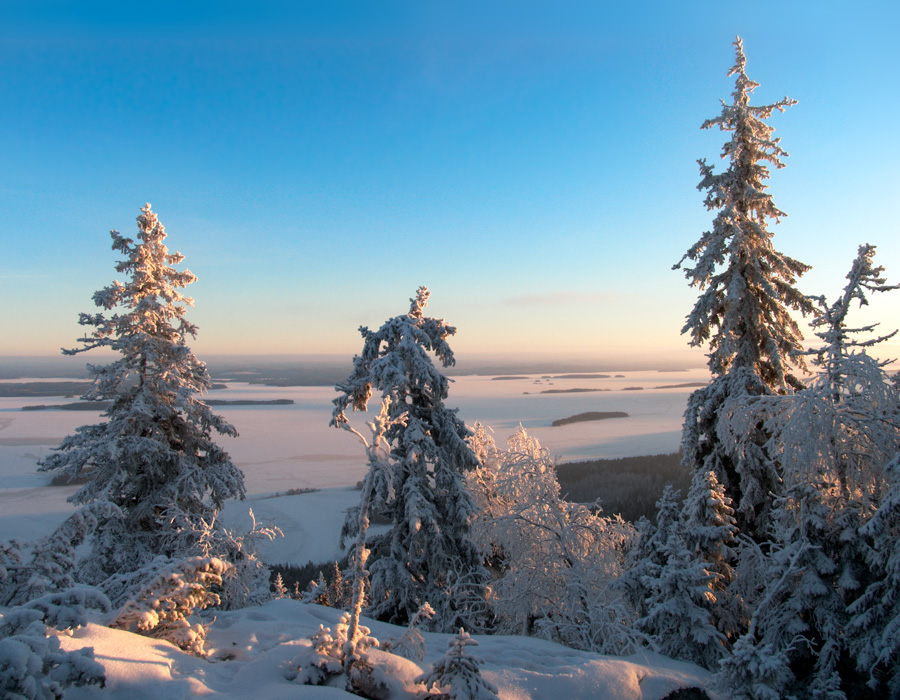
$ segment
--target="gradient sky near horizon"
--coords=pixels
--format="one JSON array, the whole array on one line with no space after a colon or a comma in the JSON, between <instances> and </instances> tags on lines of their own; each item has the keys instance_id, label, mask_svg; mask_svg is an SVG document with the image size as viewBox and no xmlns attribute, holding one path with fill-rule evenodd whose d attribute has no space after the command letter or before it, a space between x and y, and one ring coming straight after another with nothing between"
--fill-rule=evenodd
<instances>
[{"instance_id":1,"label":"gradient sky near horizon","mask_svg":"<svg viewBox=\"0 0 900 700\"><path fill-rule=\"evenodd\" d=\"M116 278L108 230L132 236L141 205L149 201L198 281L186 290L196 301L188 317L199 326L196 353L352 354L362 346L357 329L403 312L419 284L433 291L429 312L457 326L456 355L494 353L629 357L686 352L680 328L698 293L673 266L713 220L703 206L696 158L716 162L727 135L698 128L732 92L733 36L742 35L758 105L790 96L800 103L770 120L791 158L769 181L776 205L789 215L775 229L775 248L814 266L798 285L806 294L838 295L859 243L873 242L890 281L900 282L897 128L900 11L895 2L767 2L713 6L707 3L507 2L214 2L168 3L22 2L0 3L0 295L0 355L53 355L79 338L78 312L92 311L91 294ZM900 291L876 299L858 321L880 319L887 330L900 326Z\"/></svg>"}]
</instances>

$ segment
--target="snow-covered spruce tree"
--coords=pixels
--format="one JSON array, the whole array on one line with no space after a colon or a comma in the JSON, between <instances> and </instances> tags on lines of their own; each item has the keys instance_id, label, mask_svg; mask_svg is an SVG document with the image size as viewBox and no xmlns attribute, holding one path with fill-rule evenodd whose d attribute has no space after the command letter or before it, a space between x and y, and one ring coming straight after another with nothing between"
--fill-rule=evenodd
<instances>
[{"instance_id":1,"label":"snow-covered spruce tree","mask_svg":"<svg viewBox=\"0 0 900 700\"><path fill-rule=\"evenodd\" d=\"M872 551L867 537L861 530L884 503L893 478L886 468L900 445L900 387L896 373L892 376L886 372L887 361L880 361L868 354L867 349L895 336L898 330L880 336L870 336L878 324L871 324L856 328L846 327L847 316L853 304L868 305L868 294L900 289L900 285L887 285L883 267L874 265L875 246L863 244L846 277L848 281L841 296L830 307L823 296L818 299L822 314L812 324L824 345L811 353L820 372L805 394L818 398L825 406L811 415L809 410L796 423L823 426L818 429L822 436L818 461L801 452L792 461L808 470L794 469L787 476L808 481L810 465L818 465L811 478L824 482L819 493L828 510L838 585L847 601L873 579L871 565L865 561ZM795 442L806 445L798 431Z\"/></svg>"},{"instance_id":2,"label":"snow-covered spruce tree","mask_svg":"<svg viewBox=\"0 0 900 700\"><path fill-rule=\"evenodd\" d=\"M821 347L808 353L815 356L814 363L821 369L821 379L834 391L834 401L841 402L843 394L858 395L860 388L852 385L852 378L860 372L854 370L857 350L871 347L895 336L899 331L895 330L886 335L861 339L856 338L856 334L873 332L878 324L871 324L857 328L848 328L846 324L848 314L855 302L861 307L868 304L868 295L873 292L884 292L900 289L900 285L887 285L883 266L875 266L873 260L876 250L874 245L862 244L847 276L848 281L840 298L828 306L825 297L815 298L820 308L820 315L811 322L815 335L824 342ZM882 367L888 363L880 362L878 366Z\"/></svg>"},{"instance_id":3,"label":"snow-covered spruce tree","mask_svg":"<svg viewBox=\"0 0 900 700\"><path fill-rule=\"evenodd\" d=\"M754 603L748 629L734 644L734 654L723 661L717 681L721 688L740 698L786 697L843 699L847 696L841 691L842 661L845 645L843 632L846 620L846 608L835 582L836 566L830 555L833 548L829 540L828 513L818 494L819 484L810 483L789 488L785 496L777 499L773 519L777 534L764 559L765 586L762 594ZM760 673L759 665L764 657L770 673ZM842 670L850 670L845 663Z\"/></svg>"},{"instance_id":4,"label":"snow-covered spruce tree","mask_svg":"<svg viewBox=\"0 0 900 700\"><path fill-rule=\"evenodd\" d=\"M647 613L635 622L637 630L647 635L654 649L673 658L687 660L707 668L714 668L723 655L728 639L716 628L710 610L719 602L714 593L720 578L687 548L676 532L667 545L666 562L661 568L658 575L646 581L648 594L645 602Z\"/></svg>"},{"instance_id":5,"label":"snow-covered spruce tree","mask_svg":"<svg viewBox=\"0 0 900 700\"><path fill-rule=\"evenodd\" d=\"M41 463L41 470L54 470L72 478L88 476L90 480L69 499L79 505L110 502L118 511L105 515L91 540L90 552L78 568L81 580L98 584L114 574L140 570L159 556L176 558L190 555L185 532L207 532L224 500L244 496L243 476L225 452L210 438L212 432L235 436L237 431L196 396L210 387L206 366L195 358L186 341L196 335L196 327L185 319L185 309L193 301L178 291L195 280L193 273L172 268L184 259L180 253L169 253L164 243L166 232L148 203L139 217L137 243L112 230L112 248L124 256L115 269L126 277L96 292L93 302L103 310L95 314L81 313L80 323L93 329L80 339L83 346L63 353L74 354L98 348L119 353L118 360L103 366L88 365L95 385L84 399L111 401L102 423L80 427Z\"/></svg>"},{"instance_id":6,"label":"snow-covered spruce tree","mask_svg":"<svg viewBox=\"0 0 900 700\"><path fill-rule=\"evenodd\" d=\"M117 515L118 509L105 501L83 507L68 518L51 534L34 542L23 543L15 541L0 543L0 605L7 606L21 605L43 596L63 592L76 585L77 548L95 531L100 519Z\"/></svg>"},{"instance_id":7,"label":"snow-covered spruce tree","mask_svg":"<svg viewBox=\"0 0 900 700\"><path fill-rule=\"evenodd\" d=\"M878 510L863 528L863 534L871 539L871 547L867 561L874 575L873 579L850 608L851 617L848 627L851 648L856 658L860 671L867 674L869 687L893 698L900 698L900 548L897 544L900 539L900 454L886 467L890 487Z\"/></svg>"},{"instance_id":8,"label":"snow-covered spruce tree","mask_svg":"<svg viewBox=\"0 0 900 700\"><path fill-rule=\"evenodd\" d=\"M213 590L221 590L224 576L233 573L233 565L220 559L196 557L188 559L182 559L155 572L155 576L147 578L143 588L130 598L116 613L110 626L142 634L149 637L167 640L184 650L199 656L204 656L208 624L189 620L196 611L221 602L220 596Z\"/></svg>"},{"instance_id":9,"label":"snow-covered spruce tree","mask_svg":"<svg viewBox=\"0 0 900 700\"><path fill-rule=\"evenodd\" d=\"M703 290L681 332L690 334L692 346L710 345L709 364L714 382L691 395L686 413L682 446L686 461L692 470L712 471L732 502L739 531L764 540L772 491L777 492L780 479L777 466L761 447L765 442L764 426L757 426L740 451L718 438L719 422L728 418L729 406L748 397L786 392L801 385L791 372L790 361L801 349L802 334L790 311L813 312L812 302L794 287L796 281L809 267L775 250L768 224L785 216L775 205L765 183L770 175L769 166L783 167L782 157L787 156L766 121L775 110L782 111L796 102L787 98L770 105L752 106L749 98L758 84L747 77L741 38L735 40L736 61L728 76L736 76L732 104L722 103L722 114L703 123L703 129L716 127L732 134L723 147L722 157L728 160L727 170L717 174L705 160L699 161L702 178L698 188L707 191L705 207L717 212L712 227L687 252L675 268L682 268L691 285ZM803 368L802 357L796 363Z\"/></svg>"},{"instance_id":10,"label":"snow-covered spruce tree","mask_svg":"<svg viewBox=\"0 0 900 700\"><path fill-rule=\"evenodd\" d=\"M761 396L734 410L729 426L734 441L762 420L770 438L765 448L780 458L783 495L775 501L770 550L764 561L767 581L756 605L748 632L740 641L741 653L728 661L723 670L725 686L738 685L741 677L755 678L756 655L761 649L780 658L783 670L768 683L774 694L838 698L857 695L861 679L853 677L856 658L865 674L875 669L873 684L878 687L877 675L885 669L866 654L877 634L879 614L871 612L887 570L870 537L878 528L870 524L891 499L884 494L893 479L885 467L900 446L900 396L893 378L884 373L883 364L864 351L886 337L858 340L855 335L875 328L847 329L847 314L854 301L865 304L867 292L897 289L884 283L882 269L872 266L873 246L861 246L840 299L829 306L823 297L816 299L823 310L815 325L824 346L809 353L821 370L805 390L789 396Z\"/></svg>"},{"instance_id":11,"label":"snow-covered spruce tree","mask_svg":"<svg viewBox=\"0 0 900 700\"><path fill-rule=\"evenodd\" d=\"M289 592L283 581L283 579L280 572L278 572L272 585L273 597L277 599L281 599L289 597Z\"/></svg>"},{"instance_id":12,"label":"snow-covered spruce tree","mask_svg":"<svg viewBox=\"0 0 900 700\"><path fill-rule=\"evenodd\" d=\"M737 61L727 75L736 76L732 104L723 103L722 114L703 123L702 129L717 127L733 134L723 147L722 157L730 162L726 171L716 174L703 158L699 161L702 179L697 188L708 192L704 203L709 211L718 211L711 228L689 250L675 267L679 269L687 258L696 264L683 267L690 284L704 290L681 332L690 332L692 345L710 344L709 366L714 376L722 376L737 368L750 368L772 391L796 384L786 360L799 349L802 336L788 309L812 311L811 302L794 288L795 279L810 268L773 249L768 223L786 215L775 206L764 182L770 177L767 163L779 168L785 167L780 158L788 155L772 135L774 129L765 122L775 110L783 111L797 102L787 98L767 106L750 106L750 96L759 84L748 79L741 38L734 40Z\"/></svg>"},{"instance_id":13,"label":"snow-covered spruce tree","mask_svg":"<svg viewBox=\"0 0 900 700\"><path fill-rule=\"evenodd\" d=\"M348 425L347 408L364 411L374 390L390 400L388 417L391 423L383 436L390 446L390 481L378 481L379 496L371 501L370 510L379 509L391 522L390 532L371 541L369 615L404 626L427 601L435 609L434 629L447 631L463 625L478 628L482 625L483 586L487 576L478 551L469 537L469 522L476 509L464 483L463 473L479 465L466 440L470 431L444 403L448 395L449 381L434 365L430 352L446 367L456 362L446 339L456 331L442 320L426 317L423 312L430 294L423 286L412 300L409 312L386 321L377 331L360 328L365 343L349 377L335 387L341 395L336 399L331 425L340 428ZM355 534L358 518L351 513L345 533Z\"/></svg>"},{"instance_id":14,"label":"snow-covered spruce tree","mask_svg":"<svg viewBox=\"0 0 900 700\"><path fill-rule=\"evenodd\" d=\"M856 328L847 327L848 314L854 304L866 305L868 293L896 290L900 285L886 285L882 267L873 266L874 246L862 245L847 277L848 281L840 297L829 306L824 297L816 298L822 313L812 324L823 345L808 352L819 371L804 391L791 396L759 399L756 407L735 412L737 433L762 414L770 435L770 445L781 457L784 490L815 486L815 502L820 502L827 527L828 553L834 560L841 589L850 596L866 581L869 567L863 562L868 548L857 531L868 522L882 501L889 483L884 466L895 456L900 440L900 393L895 378L885 371L886 364L869 355L867 349L894 336L897 331L878 337L858 337L862 334L871 334L877 324ZM793 510L797 503L785 502Z\"/></svg>"},{"instance_id":15,"label":"snow-covered spruce tree","mask_svg":"<svg viewBox=\"0 0 900 700\"><path fill-rule=\"evenodd\" d=\"M286 675L289 680L306 685L330 685L334 687L343 686L347 692L369 698L388 697L388 690L385 686L385 677L383 673L377 674L369 658L369 650L379 646L378 640L370 636L368 627L358 625L353 641L348 635L351 622L349 613L343 613L333 629L320 624L318 631L310 639L310 646L303 648L289 665ZM352 648L352 654L347 653Z\"/></svg>"},{"instance_id":16,"label":"snow-covered spruce tree","mask_svg":"<svg viewBox=\"0 0 900 700\"><path fill-rule=\"evenodd\" d=\"M680 491L667 484L656 504L655 524L643 516L635 525L635 536L633 544L627 551L622 575L614 584L623 590L638 619L645 617L648 611L647 603L654 583L659 578L671 551L670 541L680 535L680 513L682 506Z\"/></svg>"},{"instance_id":17,"label":"snow-covered spruce tree","mask_svg":"<svg viewBox=\"0 0 900 700\"><path fill-rule=\"evenodd\" d=\"M758 84L747 76L742 40L735 39L736 62L727 75L736 77L732 103L722 102L722 114L701 124L704 129L717 127L731 135L721 151L729 166L719 174L701 158L699 190L706 190L705 206L716 213L711 229L703 234L676 265L701 293L681 332L689 334L691 346L709 345L708 362L714 381L690 395L682 435L682 457L692 473L692 485L678 525L679 535L668 539L675 547L654 583L656 612L707 609L713 629L718 632L716 654L705 659L710 666L744 630L748 621L741 595L729 591L737 583L733 575L743 556L758 562L759 545L768 541L772 526L772 497L782 492L781 466L776 454L768 449L769 435L763 418L743 422L740 431L734 429L734 413L754 404L757 398L787 394L802 386L792 373L791 362L804 370L800 328L790 312L811 313L814 304L793 285L809 267L776 251L768 225L784 216L767 191L770 167L781 168L786 155L765 120L796 102L787 98L765 106L750 105L751 96ZM679 624L662 624L660 616L649 628L659 648L682 647ZM696 563L705 574L689 582L681 579ZM760 591L744 588L752 599Z\"/></svg>"},{"instance_id":18,"label":"snow-covered spruce tree","mask_svg":"<svg viewBox=\"0 0 900 700\"><path fill-rule=\"evenodd\" d=\"M649 556L647 561L637 561L623 582L633 595L643 592L644 600L638 603L642 613L636 622L637 629L646 634L655 648L668 656L692 661L713 670L727 650L729 635L737 630L743 610L727 589L732 577L730 545L734 537L734 521L728 499L712 472L695 471L691 487L681 518L673 517L674 497L668 489L660 503L659 528L649 533L648 542L639 548Z\"/></svg>"},{"instance_id":19,"label":"snow-covered spruce tree","mask_svg":"<svg viewBox=\"0 0 900 700\"><path fill-rule=\"evenodd\" d=\"M638 641L631 628L633 616L621 590L611 585L621 574L624 556L634 536L634 529L619 518L607 518L586 506L562 500L553 459L521 425L509 438L507 451L499 451L481 426L472 438L473 449L483 460L483 466L467 475L470 488L481 510L473 524L473 537L493 569L488 599L498 633L537 634L576 648L618 654L633 653Z\"/></svg>"},{"instance_id":20,"label":"snow-covered spruce tree","mask_svg":"<svg viewBox=\"0 0 900 700\"><path fill-rule=\"evenodd\" d=\"M717 680L718 687L737 698L758 699L794 697L844 700L848 698L883 697L880 693L869 694L864 691L862 680L856 670L847 630L848 615L847 598L855 595L859 584L842 576L840 549L832 506L828 501L828 482L812 482L788 487L785 495L777 500L773 518L777 535L760 563L765 579L761 594L754 602L748 628L733 644L733 654L723 660Z\"/></svg>"},{"instance_id":21,"label":"snow-covered spruce tree","mask_svg":"<svg viewBox=\"0 0 900 700\"><path fill-rule=\"evenodd\" d=\"M479 645L461 627L457 634L448 643L448 649L444 656L437 660L430 671L416 678L415 682L424 684L428 690L438 690L427 695L425 700L497 700L498 688L481 677L480 670L482 660L468 653L466 647Z\"/></svg>"},{"instance_id":22,"label":"snow-covered spruce tree","mask_svg":"<svg viewBox=\"0 0 900 700\"><path fill-rule=\"evenodd\" d=\"M711 595L706 598L711 604L708 609L719 631L728 637L736 633L747 613L742 596L728 590L734 578L734 571L731 564L734 560L737 529L731 500L712 471L705 472L698 470L693 473L691 486L684 504L681 533L684 544L693 560L701 562L707 571L712 574L710 589Z\"/></svg>"}]
</instances>

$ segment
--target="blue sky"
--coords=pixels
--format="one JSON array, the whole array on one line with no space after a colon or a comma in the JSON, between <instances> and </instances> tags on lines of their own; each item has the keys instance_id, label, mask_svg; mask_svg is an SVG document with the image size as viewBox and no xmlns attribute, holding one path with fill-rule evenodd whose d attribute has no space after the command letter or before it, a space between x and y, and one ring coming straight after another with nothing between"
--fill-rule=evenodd
<instances>
[{"instance_id":1,"label":"blue sky","mask_svg":"<svg viewBox=\"0 0 900 700\"><path fill-rule=\"evenodd\" d=\"M898 196L898 12L893 3L758 3L730 8L698 3L513 2L491 3L190 3L187 9L163 3L0 2L0 243L0 355L53 355L79 337L78 312L92 310L91 294L116 276L108 229L133 234L140 207L149 200L198 281L187 290L197 302L189 317L200 327L196 353L354 353L360 346L357 328L405 311L418 285L432 289L430 311L457 326L456 355L498 353L610 357L685 351L679 330L697 295L671 267L713 220L702 204L696 158L716 160L726 135L698 129L732 93L733 37L742 35L758 104L792 96L800 104L771 120L791 156L770 182L776 204L790 216L775 228L775 248L814 266L799 286L809 294L837 295L859 242L875 243L891 280L900 281L900 244L894 212ZM880 318L888 329L900 326L900 292L877 301L862 319Z\"/></svg>"}]
</instances>

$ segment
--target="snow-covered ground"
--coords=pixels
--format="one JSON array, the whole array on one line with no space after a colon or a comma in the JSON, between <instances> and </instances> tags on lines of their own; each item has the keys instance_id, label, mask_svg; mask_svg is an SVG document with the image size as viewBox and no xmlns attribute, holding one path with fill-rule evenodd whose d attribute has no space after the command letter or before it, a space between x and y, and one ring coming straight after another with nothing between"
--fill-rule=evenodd
<instances>
[{"instance_id":1,"label":"snow-covered ground","mask_svg":"<svg viewBox=\"0 0 900 700\"><path fill-rule=\"evenodd\" d=\"M60 637L63 649L69 651L88 646L94 647L95 657L106 669L107 683L103 690L96 687L74 688L66 692L68 700L186 700L197 696L239 700L250 698L269 700L307 698L356 698L337 688L304 686L286 680L293 660L321 624L333 629L341 611L284 599L240 611L218 612L209 633L209 660L187 655L168 643L93 624ZM677 688L705 686L711 676L698 667L650 653L621 658L573 650L548 641L514 636L476 636L479 645L470 652L483 660L482 676L498 687L500 700L658 700ZM391 700L412 699L425 689L412 681L445 652L450 635L425 633L427 655L419 662L372 652L391 672ZM375 637L382 641L398 637L403 630L387 624L364 620Z\"/></svg>"},{"instance_id":2,"label":"snow-covered ground","mask_svg":"<svg viewBox=\"0 0 900 700\"><path fill-rule=\"evenodd\" d=\"M329 387L263 387L234 383L210 396L217 399L293 399L293 405L215 407L241 431L239 438L220 440L246 475L247 501L228 503L222 518L231 527L247 529L251 508L257 520L278 525L286 536L264 547L262 557L271 562L325 561L338 553L337 537L346 509L359 498L354 486L366 471L362 448L355 436L328 427L334 390ZM189 656L169 644L94 624L61 637L65 650L91 646L107 672L107 688L72 688L66 694L70 699L103 698L175 700L198 696L225 698L351 698L338 689L296 685L284 677L290 662L321 624L333 627L339 612L284 599L240 611L218 612L210 633L211 660ZM564 460L672 452L678 448L682 415L690 388L658 389L654 387L706 380L705 370L675 373L626 372L624 377L603 379L549 379L538 376L500 381L487 377L456 377L449 402L467 424L480 421L494 429L496 440L502 444L520 422L555 455ZM546 641L517 637L478 637L477 655L484 659L483 676L498 686L502 700L537 700L541 698L657 700L676 688L707 684L709 674L696 667L651 654L623 659L576 651ZM33 399L0 398L0 539L34 539L47 534L73 510L66 500L77 486L47 486L48 475L35 472L35 463L78 426L99 420L99 413L79 411L20 411L26 404L55 404L78 400L42 397ZM423 689L410 681L446 650L447 635L428 634L426 659L418 663L391 658L398 681L391 698L413 697ZM551 427L551 421L587 411L625 411L629 417ZM372 633L381 640L398 636L402 630L371 621ZM576 388L607 389L611 391L543 394L537 392ZM320 489L294 495L276 495L291 489Z\"/></svg>"}]
</instances>

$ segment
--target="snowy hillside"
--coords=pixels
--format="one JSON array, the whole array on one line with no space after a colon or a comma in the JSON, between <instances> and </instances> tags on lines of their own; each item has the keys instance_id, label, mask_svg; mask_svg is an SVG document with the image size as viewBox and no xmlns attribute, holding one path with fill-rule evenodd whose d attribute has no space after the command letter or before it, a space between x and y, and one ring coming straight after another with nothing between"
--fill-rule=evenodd
<instances>
[{"instance_id":1,"label":"snowy hillside","mask_svg":"<svg viewBox=\"0 0 900 700\"><path fill-rule=\"evenodd\" d=\"M295 684L286 679L292 661L320 625L334 626L341 612L285 599L238 611L218 612L209 636L210 659L205 660L187 654L168 643L93 624L60 638L65 651L92 645L107 674L107 687L71 688L65 696L71 700L135 700L180 700L198 696L238 700L248 698L277 699L358 697L336 689ZM650 653L619 659L575 650L534 638L505 636L479 636L473 654L483 659L482 676L498 687L500 700L659 700L677 688L705 686L711 675L697 667ZM445 651L449 635L425 633L427 656L419 663L392 655L375 653L379 662L391 669L392 685L391 700L415 697L425 689L412 681ZM388 624L366 621L375 637L383 641L400 636L402 630Z\"/></svg>"}]
</instances>

